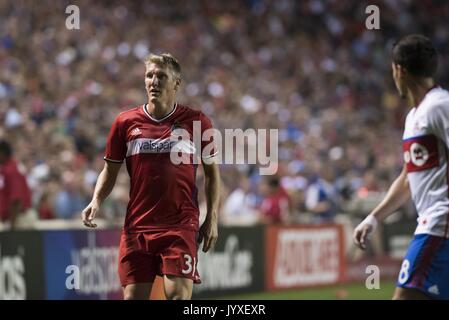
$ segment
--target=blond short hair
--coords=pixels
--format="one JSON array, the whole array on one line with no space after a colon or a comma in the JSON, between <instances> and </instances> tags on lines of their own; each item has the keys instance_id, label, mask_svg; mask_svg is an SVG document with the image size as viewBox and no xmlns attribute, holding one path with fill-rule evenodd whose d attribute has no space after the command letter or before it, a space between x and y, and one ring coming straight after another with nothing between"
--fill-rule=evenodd
<instances>
[{"instance_id":1,"label":"blond short hair","mask_svg":"<svg viewBox=\"0 0 449 320\"><path fill-rule=\"evenodd\" d=\"M174 74L177 79L181 80L181 67L177 59L169 53L164 53L159 55L155 54L150 54L144 61L145 65L147 65L153 63L159 66L166 67L168 67L167 66L171 68Z\"/></svg>"}]
</instances>

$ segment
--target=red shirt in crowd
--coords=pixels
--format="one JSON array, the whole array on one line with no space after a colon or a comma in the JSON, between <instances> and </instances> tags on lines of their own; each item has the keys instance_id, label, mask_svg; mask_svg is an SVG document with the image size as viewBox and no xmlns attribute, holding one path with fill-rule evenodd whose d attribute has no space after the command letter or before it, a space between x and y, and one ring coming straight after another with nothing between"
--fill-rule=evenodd
<instances>
[{"instance_id":1,"label":"red shirt in crowd","mask_svg":"<svg viewBox=\"0 0 449 320\"><path fill-rule=\"evenodd\" d=\"M9 220L10 214L9 210L14 201L19 200L21 204L22 211L23 211L31 207L31 192L28 186L25 176L21 173L19 171L16 161L9 159L5 164L0 166L0 220L5 221Z\"/></svg>"},{"instance_id":2,"label":"red shirt in crowd","mask_svg":"<svg viewBox=\"0 0 449 320\"><path fill-rule=\"evenodd\" d=\"M263 201L260 209L262 215L266 218L272 223L281 223L286 216L288 215L289 211L290 199L287 193L281 188L275 193L267 196Z\"/></svg>"}]
</instances>

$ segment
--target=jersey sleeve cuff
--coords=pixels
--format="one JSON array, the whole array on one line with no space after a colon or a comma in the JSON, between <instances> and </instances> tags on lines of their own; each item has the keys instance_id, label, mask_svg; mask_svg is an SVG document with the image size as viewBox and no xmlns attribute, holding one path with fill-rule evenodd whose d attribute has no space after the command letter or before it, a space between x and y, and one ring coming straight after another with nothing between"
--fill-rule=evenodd
<instances>
[{"instance_id":1,"label":"jersey sleeve cuff","mask_svg":"<svg viewBox=\"0 0 449 320\"><path fill-rule=\"evenodd\" d=\"M110 159L106 157L104 157L104 160L109 162L118 163L123 163L123 160L118 160Z\"/></svg>"}]
</instances>

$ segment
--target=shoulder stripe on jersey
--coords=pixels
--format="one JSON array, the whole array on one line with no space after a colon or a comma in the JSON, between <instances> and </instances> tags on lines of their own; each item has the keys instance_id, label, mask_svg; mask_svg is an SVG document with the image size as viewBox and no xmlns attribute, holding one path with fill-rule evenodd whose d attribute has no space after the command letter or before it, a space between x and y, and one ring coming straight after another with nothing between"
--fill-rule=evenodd
<instances>
[{"instance_id":1,"label":"shoulder stripe on jersey","mask_svg":"<svg viewBox=\"0 0 449 320\"><path fill-rule=\"evenodd\" d=\"M162 118L160 119L156 119L154 118L148 113L147 108L147 104L146 102L143 106L143 110L148 117L152 120L156 122L160 122L168 118L176 111L177 107L177 103L175 103L174 107L171 112Z\"/></svg>"},{"instance_id":2,"label":"shoulder stripe on jersey","mask_svg":"<svg viewBox=\"0 0 449 320\"><path fill-rule=\"evenodd\" d=\"M428 137L426 136L431 136L434 134L424 134L426 135L421 135L417 136L409 137L402 140L403 142L419 138Z\"/></svg>"},{"instance_id":3,"label":"shoulder stripe on jersey","mask_svg":"<svg viewBox=\"0 0 449 320\"><path fill-rule=\"evenodd\" d=\"M117 163L123 163L123 160L115 160L104 157L104 160L107 161Z\"/></svg>"}]
</instances>

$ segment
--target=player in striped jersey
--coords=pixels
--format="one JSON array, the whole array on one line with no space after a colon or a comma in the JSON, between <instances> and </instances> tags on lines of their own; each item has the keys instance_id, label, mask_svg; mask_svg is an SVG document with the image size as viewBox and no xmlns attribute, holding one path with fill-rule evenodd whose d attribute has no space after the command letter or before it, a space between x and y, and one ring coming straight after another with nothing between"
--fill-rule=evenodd
<instances>
[{"instance_id":1,"label":"player in striped jersey","mask_svg":"<svg viewBox=\"0 0 449 320\"><path fill-rule=\"evenodd\" d=\"M449 299L449 187L448 175L449 171L448 161L449 133L449 92L435 84L434 77L437 70L438 60L437 52L430 40L421 35L410 35L403 38L394 45L392 53L392 67L394 82L401 97L406 98L411 108L406 118L403 139L404 166L399 176L393 183L384 199L354 231L354 241L362 250L366 247L368 236L375 229L378 222L394 212L411 198L418 212L417 227L401 267L393 299Z\"/></svg>"}]
</instances>

